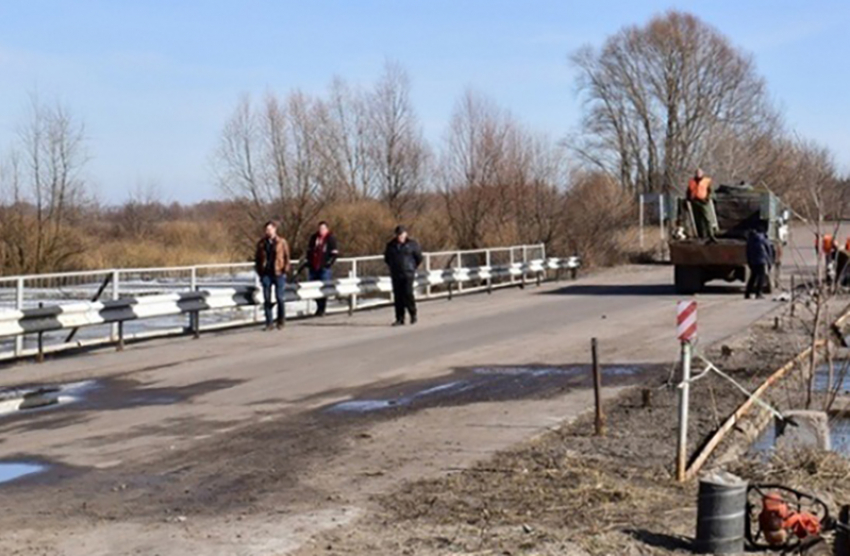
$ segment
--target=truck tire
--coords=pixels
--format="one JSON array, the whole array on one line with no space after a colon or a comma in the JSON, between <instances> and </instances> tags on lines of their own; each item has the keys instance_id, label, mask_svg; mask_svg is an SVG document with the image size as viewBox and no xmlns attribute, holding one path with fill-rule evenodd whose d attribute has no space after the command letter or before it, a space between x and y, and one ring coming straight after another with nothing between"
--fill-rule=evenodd
<instances>
[{"instance_id":1,"label":"truck tire","mask_svg":"<svg viewBox=\"0 0 850 556\"><path fill-rule=\"evenodd\" d=\"M701 267L676 265L674 268L674 276L675 292L681 294L692 294L701 291L704 284L702 271Z\"/></svg>"}]
</instances>

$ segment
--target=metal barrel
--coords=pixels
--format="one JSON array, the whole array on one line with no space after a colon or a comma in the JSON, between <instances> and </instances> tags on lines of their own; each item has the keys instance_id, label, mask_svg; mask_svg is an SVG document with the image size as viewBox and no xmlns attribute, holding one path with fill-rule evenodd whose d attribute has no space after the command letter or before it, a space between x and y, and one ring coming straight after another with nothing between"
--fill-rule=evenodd
<instances>
[{"instance_id":1,"label":"metal barrel","mask_svg":"<svg viewBox=\"0 0 850 556\"><path fill-rule=\"evenodd\" d=\"M728 473L721 473L702 478L699 485L696 548L697 552L705 554L738 554L744 552L745 523L747 494L747 481Z\"/></svg>"}]
</instances>

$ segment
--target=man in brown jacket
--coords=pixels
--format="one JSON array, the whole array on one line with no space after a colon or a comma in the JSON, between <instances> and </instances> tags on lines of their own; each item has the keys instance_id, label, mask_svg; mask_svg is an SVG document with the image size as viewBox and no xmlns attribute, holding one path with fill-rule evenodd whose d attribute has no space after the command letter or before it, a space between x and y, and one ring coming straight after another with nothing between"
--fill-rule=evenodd
<instances>
[{"instance_id":1,"label":"man in brown jacket","mask_svg":"<svg viewBox=\"0 0 850 556\"><path fill-rule=\"evenodd\" d=\"M285 294L286 276L290 269L290 254L289 247L285 239L279 236L277 232L278 226L276 222L270 221L266 223L264 236L258 241L255 256L255 269L261 281L263 292L266 330L273 330L272 307L276 303L278 309L277 314L277 329L283 329L285 322ZM272 286L275 290L275 302L272 301Z\"/></svg>"}]
</instances>

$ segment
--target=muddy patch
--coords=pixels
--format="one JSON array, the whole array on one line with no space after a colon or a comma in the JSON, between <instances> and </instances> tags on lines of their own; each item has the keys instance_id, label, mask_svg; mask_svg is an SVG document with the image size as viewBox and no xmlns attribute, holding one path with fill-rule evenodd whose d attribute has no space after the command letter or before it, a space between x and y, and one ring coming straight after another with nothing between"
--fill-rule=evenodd
<instances>
[{"instance_id":1,"label":"muddy patch","mask_svg":"<svg viewBox=\"0 0 850 556\"><path fill-rule=\"evenodd\" d=\"M323 408L324 412L330 414L368 414L386 412L415 411L432 407L455 406L476 403L552 397L574 389L592 387L592 368L588 365L575 364L562 366L540 365L518 366L485 366L456 369L452 374L438 378L349 393L349 399ZM606 365L601 368L603 386L628 386L659 376L666 371L666 367L658 365Z\"/></svg>"}]
</instances>

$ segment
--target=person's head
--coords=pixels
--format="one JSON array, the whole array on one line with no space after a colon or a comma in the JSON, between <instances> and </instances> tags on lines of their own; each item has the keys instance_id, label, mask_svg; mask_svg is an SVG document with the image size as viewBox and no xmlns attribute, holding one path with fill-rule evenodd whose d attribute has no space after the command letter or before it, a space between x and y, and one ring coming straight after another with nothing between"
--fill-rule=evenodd
<instances>
[{"instance_id":1,"label":"person's head","mask_svg":"<svg viewBox=\"0 0 850 556\"><path fill-rule=\"evenodd\" d=\"M396 240L400 243L405 243L408 238L408 231L404 226L400 225L395 228L395 234Z\"/></svg>"},{"instance_id":2,"label":"person's head","mask_svg":"<svg viewBox=\"0 0 850 556\"><path fill-rule=\"evenodd\" d=\"M264 234L266 238L272 238L276 237L277 233L278 225L276 221L270 219L265 225L264 230Z\"/></svg>"},{"instance_id":3,"label":"person's head","mask_svg":"<svg viewBox=\"0 0 850 556\"><path fill-rule=\"evenodd\" d=\"M701 168L697 168L695 171L694 176L698 181L704 177L704 173L702 169Z\"/></svg>"},{"instance_id":4,"label":"person's head","mask_svg":"<svg viewBox=\"0 0 850 556\"><path fill-rule=\"evenodd\" d=\"M322 237L324 237L328 235L330 231L329 224L325 221L320 221L317 228L317 233Z\"/></svg>"}]
</instances>

